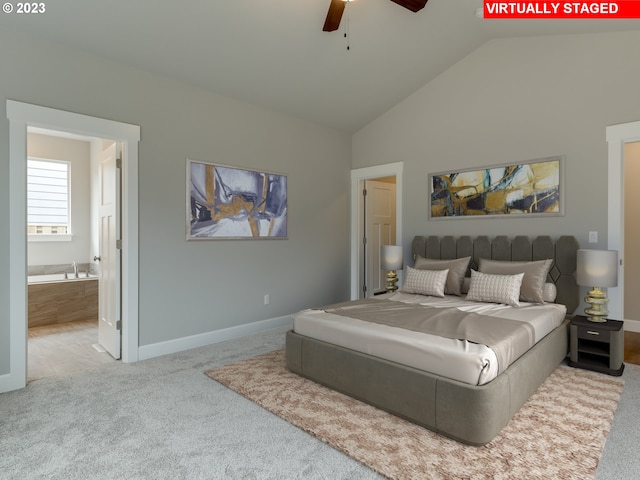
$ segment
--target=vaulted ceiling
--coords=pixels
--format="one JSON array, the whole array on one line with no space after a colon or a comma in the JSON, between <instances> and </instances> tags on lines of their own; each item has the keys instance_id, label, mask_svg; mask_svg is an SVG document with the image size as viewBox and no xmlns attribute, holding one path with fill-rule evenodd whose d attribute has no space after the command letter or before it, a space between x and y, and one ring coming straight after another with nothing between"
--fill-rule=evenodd
<instances>
[{"instance_id":1,"label":"vaulted ceiling","mask_svg":"<svg viewBox=\"0 0 640 480\"><path fill-rule=\"evenodd\" d=\"M45 2L46 13L26 15L0 14L0 28L9 28L176 79L213 92L262 106L348 132L355 132L490 39L510 37L601 32L640 29L640 20L485 20L476 16L476 10L482 7L482 0L429 0L425 8L414 13L389 0L355 0L348 4L338 31L322 32L330 0L56 0Z\"/></svg>"}]
</instances>

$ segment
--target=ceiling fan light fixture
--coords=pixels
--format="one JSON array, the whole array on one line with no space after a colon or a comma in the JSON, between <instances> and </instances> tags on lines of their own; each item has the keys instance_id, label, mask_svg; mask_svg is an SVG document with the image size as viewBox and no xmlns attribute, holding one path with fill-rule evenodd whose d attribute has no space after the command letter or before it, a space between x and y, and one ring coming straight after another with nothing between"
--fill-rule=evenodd
<instances>
[{"instance_id":1,"label":"ceiling fan light fixture","mask_svg":"<svg viewBox=\"0 0 640 480\"><path fill-rule=\"evenodd\" d=\"M424 8L428 0L390 0L393 2L415 13L419 11Z\"/></svg>"},{"instance_id":2,"label":"ceiling fan light fixture","mask_svg":"<svg viewBox=\"0 0 640 480\"><path fill-rule=\"evenodd\" d=\"M323 31L329 32L337 30L340 24L341 19L347 3L354 0L331 0L331 1L325 22L323 27ZM429 0L390 0L393 2L415 13L423 8Z\"/></svg>"}]
</instances>

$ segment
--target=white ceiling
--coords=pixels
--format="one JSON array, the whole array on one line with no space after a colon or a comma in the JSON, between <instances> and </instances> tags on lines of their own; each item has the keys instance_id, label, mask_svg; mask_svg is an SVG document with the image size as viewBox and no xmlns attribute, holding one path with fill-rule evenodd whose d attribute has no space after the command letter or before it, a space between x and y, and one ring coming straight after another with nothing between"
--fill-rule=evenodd
<instances>
[{"instance_id":1,"label":"white ceiling","mask_svg":"<svg viewBox=\"0 0 640 480\"><path fill-rule=\"evenodd\" d=\"M598 32L640 29L640 20L486 20L476 17L476 9L482 7L482 0L430 0L422 11L413 13L388 0L357 0L350 3L338 31L323 33L322 28L330 0L45 0L46 13L28 15L0 14L0 28L8 27L192 84L222 95L246 101L348 132L355 132L490 39L504 37ZM349 51L343 33L349 15Z\"/></svg>"}]
</instances>

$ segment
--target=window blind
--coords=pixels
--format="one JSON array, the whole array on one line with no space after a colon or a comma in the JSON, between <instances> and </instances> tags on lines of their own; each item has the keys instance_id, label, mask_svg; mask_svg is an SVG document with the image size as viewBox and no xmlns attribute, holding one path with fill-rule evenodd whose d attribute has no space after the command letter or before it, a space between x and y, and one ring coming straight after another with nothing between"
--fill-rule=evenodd
<instances>
[{"instance_id":1,"label":"window blind","mask_svg":"<svg viewBox=\"0 0 640 480\"><path fill-rule=\"evenodd\" d=\"M27 221L29 234L65 234L70 233L69 222L69 163L64 161L55 161L29 158L27 162Z\"/></svg>"}]
</instances>

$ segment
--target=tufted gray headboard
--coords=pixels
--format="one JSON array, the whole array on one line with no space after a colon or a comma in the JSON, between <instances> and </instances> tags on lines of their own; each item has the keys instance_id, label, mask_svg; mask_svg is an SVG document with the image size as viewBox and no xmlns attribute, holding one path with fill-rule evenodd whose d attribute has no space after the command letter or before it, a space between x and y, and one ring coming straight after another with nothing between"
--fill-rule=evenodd
<instances>
[{"instance_id":1,"label":"tufted gray headboard","mask_svg":"<svg viewBox=\"0 0 640 480\"><path fill-rule=\"evenodd\" d=\"M548 236L539 236L534 239L524 236L517 236L512 239L506 236L497 236L491 240L488 236L480 236L473 238L469 236L454 237L450 236L415 236L412 243L412 257L415 261L416 255L434 259L452 259L471 256L469 269L477 269L480 258L513 261L527 261L542 260L550 258L554 260L553 265L548 276L548 282L552 282L556 285L557 293L556 303L564 304L567 308L567 314L572 314L579 305L579 288L576 283L575 276L577 251L579 247L577 240L572 236L561 236L555 240Z\"/></svg>"}]
</instances>

